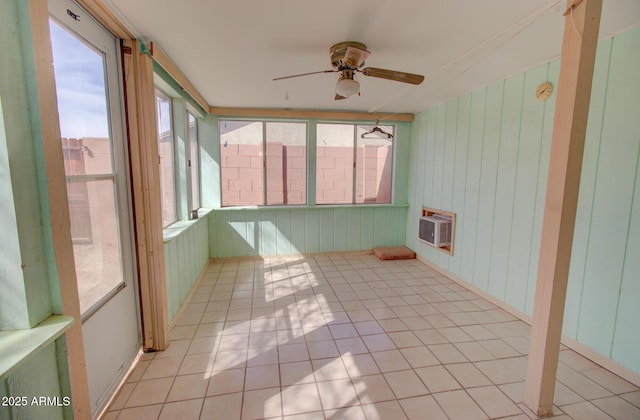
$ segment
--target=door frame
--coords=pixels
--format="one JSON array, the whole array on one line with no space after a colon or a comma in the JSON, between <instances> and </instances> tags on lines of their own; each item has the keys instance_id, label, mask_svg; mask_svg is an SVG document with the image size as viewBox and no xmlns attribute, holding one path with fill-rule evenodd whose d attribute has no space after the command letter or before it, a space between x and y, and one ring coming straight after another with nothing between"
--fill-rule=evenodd
<instances>
[{"instance_id":1,"label":"door frame","mask_svg":"<svg viewBox=\"0 0 640 420\"><path fill-rule=\"evenodd\" d=\"M85 359L80 309L72 243L63 155L60 145L60 127L58 116L57 99L50 34L48 4L47 0L29 0L28 5L36 79L37 99L38 113L41 127L45 170L49 205L49 214L52 232L52 242L55 253L55 260L62 305L61 310L63 314L72 316L75 322L65 334L66 360L69 373L69 389L73 403L72 408L74 417L80 419L91 418L91 413Z\"/></svg>"},{"instance_id":2,"label":"door frame","mask_svg":"<svg viewBox=\"0 0 640 420\"><path fill-rule=\"evenodd\" d=\"M126 39L122 41L124 73L128 75L125 81L125 99L128 124L128 139L132 188L134 220L138 266L139 285L142 321L143 351L160 351L166 349L169 343L168 332L169 328L164 255L164 244L161 207L159 160L157 136L157 125L153 75L153 61L148 50L135 39Z\"/></svg>"},{"instance_id":3,"label":"door frame","mask_svg":"<svg viewBox=\"0 0 640 420\"><path fill-rule=\"evenodd\" d=\"M73 0L79 5L115 37L121 41L120 58L123 78L122 83L125 124L126 150L129 160L130 207L133 214L132 229L135 245L135 264L137 268L138 293L142 335L142 346L144 351L157 351L166 349L168 345L168 321L163 236L162 230L159 182L157 143L153 74L153 61L150 50L136 40L136 36L120 20L101 0ZM29 0L43 2L48 0Z\"/></svg>"},{"instance_id":4,"label":"door frame","mask_svg":"<svg viewBox=\"0 0 640 420\"><path fill-rule=\"evenodd\" d=\"M159 191L147 190L142 186L153 185L153 174L144 174L146 167L144 163L153 161L153 148L148 146L155 144L155 105L153 99L153 63L147 52L143 54L135 36L100 0L77 0L78 4L117 38L121 40L122 63L125 70L124 93L127 144L130 160L130 176L138 282L144 349L164 350L168 344L168 329L162 227L156 223L162 218L153 216L154 211L160 212ZM60 310L63 314L72 316L76 321L65 334L66 369L69 373L69 389L72 399L73 416L80 419L91 418L91 414L77 283L74 261L62 150L59 144L60 130L50 34L48 0L27 0L36 78L37 107L42 133L43 149L53 246L55 250L55 261L62 304ZM131 157L137 148L137 159ZM146 144L141 139L154 139Z\"/></svg>"},{"instance_id":5,"label":"door frame","mask_svg":"<svg viewBox=\"0 0 640 420\"><path fill-rule=\"evenodd\" d=\"M54 25L84 44L83 50L95 52L100 59L104 80L104 94L108 123L108 146L111 165L104 173L83 175L65 174L68 200L69 181L108 181L113 195L114 212L117 222L117 237L122 276L117 284L88 307L81 307L81 326L83 330L85 355L84 360L92 415L97 416L107 407L138 358L141 341L141 324L138 274L134 243L133 217L128 146L127 142L123 67L120 40L93 18L74 0L48 0L49 26ZM112 349L117 353L109 359L109 364L105 365L98 360L101 350L112 339L120 343ZM58 140L59 148L64 149Z\"/></svg>"}]
</instances>

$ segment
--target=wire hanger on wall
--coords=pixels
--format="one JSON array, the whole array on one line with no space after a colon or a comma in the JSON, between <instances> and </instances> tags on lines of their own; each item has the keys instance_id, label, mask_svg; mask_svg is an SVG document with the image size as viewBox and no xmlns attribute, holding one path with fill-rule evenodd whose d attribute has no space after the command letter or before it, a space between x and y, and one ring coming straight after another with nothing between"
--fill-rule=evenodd
<instances>
[{"instance_id":1,"label":"wire hanger on wall","mask_svg":"<svg viewBox=\"0 0 640 420\"><path fill-rule=\"evenodd\" d=\"M361 138L369 139L382 138L390 139L393 138L393 134L392 134L380 127L379 126L379 120L376 120L376 123L374 127L370 130L366 132L361 135Z\"/></svg>"}]
</instances>

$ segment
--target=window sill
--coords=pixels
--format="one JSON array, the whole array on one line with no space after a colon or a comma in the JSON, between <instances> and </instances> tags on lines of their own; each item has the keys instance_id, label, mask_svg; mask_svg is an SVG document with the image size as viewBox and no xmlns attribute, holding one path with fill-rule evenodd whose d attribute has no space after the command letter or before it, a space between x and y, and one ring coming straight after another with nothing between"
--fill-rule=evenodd
<instances>
[{"instance_id":1,"label":"window sill","mask_svg":"<svg viewBox=\"0 0 640 420\"><path fill-rule=\"evenodd\" d=\"M168 226L163 229L163 243L169 242L181 235L181 234L210 213L213 209L203 208L199 208L198 211L198 219L194 219L185 221L178 221Z\"/></svg>"},{"instance_id":2,"label":"window sill","mask_svg":"<svg viewBox=\"0 0 640 420\"><path fill-rule=\"evenodd\" d=\"M322 209L351 208L409 208L408 204L388 204L338 204L326 205L322 204L310 205L300 205L278 206L235 206L223 207L215 209L216 212L221 211L252 210L301 210L299 209L314 210Z\"/></svg>"},{"instance_id":3,"label":"window sill","mask_svg":"<svg viewBox=\"0 0 640 420\"><path fill-rule=\"evenodd\" d=\"M74 318L70 316L60 315L52 315L34 328L22 330L0 331L0 380L4 379L8 375L17 368L28 360L32 356L48 346L65 333L74 324Z\"/></svg>"}]
</instances>

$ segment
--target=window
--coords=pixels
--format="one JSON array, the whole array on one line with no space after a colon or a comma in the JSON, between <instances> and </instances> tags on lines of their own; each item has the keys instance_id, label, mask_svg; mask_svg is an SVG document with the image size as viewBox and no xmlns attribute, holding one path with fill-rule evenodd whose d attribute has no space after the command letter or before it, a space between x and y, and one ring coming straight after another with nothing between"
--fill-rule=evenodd
<instances>
[{"instance_id":1,"label":"window","mask_svg":"<svg viewBox=\"0 0 640 420\"><path fill-rule=\"evenodd\" d=\"M155 90L156 101L158 140L158 150L160 162L160 185L162 216L163 227L166 227L177 220L176 207L175 171L174 166L174 139L172 121L172 113L171 98L158 89Z\"/></svg>"},{"instance_id":2,"label":"window","mask_svg":"<svg viewBox=\"0 0 640 420\"><path fill-rule=\"evenodd\" d=\"M199 164L199 152L198 129L197 120L189 111L187 115L188 131L187 135L188 139L188 148L189 158L188 158L190 189L190 197L189 210L197 210L200 206L200 187Z\"/></svg>"},{"instance_id":3,"label":"window","mask_svg":"<svg viewBox=\"0 0 640 420\"><path fill-rule=\"evenodd\" d=\"M167 227L178 220L189 220L195 217L194 212L200 208L201 204L199 149L198 126L197 111L160 77L156 75L154 79L156 86L155 90L158 133L158 146L161 202L163 227Z\"/></svg>"},{"instance_id":4,"label":"window","mask_svg":"<svg viewBox=\"0 0 640 420\"><path fill-rule=\"evenodd\" d=\"M86 317L95 312L117 292L121 286L132 280L131 255L126 245L130 242L129 221L123 208L126 204L126 174L123 169L126 159L122 137L121 114L117 98L119 98L116 55L117 51L114 39L96 23L88 20L86 26L70 29L51 18L50 27L58 104L58 112L62 138L60 144L64 160L71 233L81 315ZM104 51L98 50L95 45L101 45ZM83 31L82 38L75 30Z\"/></svg>"},{"instance_id":5,"label":"window","mask_svg":"<svg viewBox=\"0 0 640 420\"><path fill-rule=\"evenodd\" d=\"M346 124L317 124L316 173L316 204L360 204L391 203L393 148L393 141L385 136L361 137L374 126ZM381 126L386 132L393 133L393 126Z\"/></svg>"},{"instance_id":6,"label":"window","mask_svg":"<svg viewBox=\"0 0 640 420\"><path fill-rule=\"evenodd\" d=\"M306 203L306 149L307 127L305 123L298 123L222 120L220 127L222 206L274 205L300 205Z\"/></svg>"},{"instance_id":7,"label":"window","mask_svg":"<svg viewBox=\"0 0 640 420\"><path fill-rule=\"evenodd\" d=\"M316 204L349 204L353 202L354 137L354 126L345 124L317 124L316 172Z\"/></svg>"},{"instance_id":8,"label":"window","mask_svg":"<svg viewBox=\"0 0 640 420\"><path fill-rule=\"evenodd\" d=\"M266 198L267 205L300 205L306 203L306 140L307 134L306 123L277 123L267 122L266 127Z\"/></svg>"}]
</instances>

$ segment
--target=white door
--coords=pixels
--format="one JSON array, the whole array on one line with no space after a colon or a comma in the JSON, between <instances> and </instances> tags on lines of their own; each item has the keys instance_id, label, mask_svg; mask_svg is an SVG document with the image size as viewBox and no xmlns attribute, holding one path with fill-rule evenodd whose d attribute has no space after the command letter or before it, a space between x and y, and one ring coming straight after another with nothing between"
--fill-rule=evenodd
<instances>
[{"instance_id":1,"label":"white door","mask_svg":"<svg viewBox=\"0 0 640 420\"><path fill-rule=\"evenodd\" d=\"M129 189L128 185L126 148L124 126L119 41L108 32L75 3L70 0L49 0L51 35L61 131L61 146L64 157L75 264L78 282L88 380L92 411L95 416L110 396L136 356L141 340L137 304Z\"/></svg>"}]
</instances>

